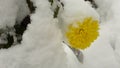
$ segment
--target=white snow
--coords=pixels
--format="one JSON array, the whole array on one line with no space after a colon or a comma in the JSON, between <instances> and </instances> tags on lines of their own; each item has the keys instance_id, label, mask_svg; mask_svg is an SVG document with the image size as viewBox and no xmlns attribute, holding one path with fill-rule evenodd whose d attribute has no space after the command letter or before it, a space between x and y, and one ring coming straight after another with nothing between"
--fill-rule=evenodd
<instances>
[{"instance_id":1,"label":"white snow","mask_svg":"<svg viewBox=\"0 0 120 68\"><path fill-rule=\"evenodd\" d=\"M63 20L63 22L66 22L62 24L65 24L63 26L72 22L76 21L80 21L87 17L91 17L92 15L93 19L95 19L99 20L99 16L97 12L92 8L90 4L87 3L82 0L75 0L77 1L71 0L62 0L62 1L65 5L64 4L64 9L61 15ZM78 6L80 7L77 7Z\"/></svg>"},{"instance_id":2,"label":"white snow","mask_svg":"<svg viewBox=\"0 0 120 68\"><path fill-rule=\"evenodd\" d=\"M99 7L97 10L99 13L101 17L101 23L103 27L104 25L104 32L105 30L105 29L109 30L103 33L106 33L107 37L108 36L107 40L109 41L110 45L113 49L114 55L116 60L120 63L120 43L119 45L120 41L120 38L119 40L120 36L120 24L119 20L120 22L119 16L120 18L120 11L119 13L120 7L120 0L114 0L116 1L110 0L95 0Z\"/></svg>"},{"instance_id":3,"label":"white snow","mask_svg":"<svg viewBox=\"0 0 120 68\"><path fill-rule=\"evenodd\" d=\"M82 51L84 56L83 63L79 63L73 54L69 49L69 48L65 46L65 52L63 47L64 45L65 44L61 44L62 40L62 34L57 26L58 23L57 23L56 19L53 18L53 13L50 8L50 4L49 4L48 0L33 0L37 8L34 15L32 13L31 18L32 22L31 23L28 27L27 31L24 33L23 38L22 44L14 46L8 49L1 49L0 52L0 68L120 68L120 25L119 21L120 13L119 11L120 7L120 1L118 0L95 0L97 5L98 5L97 14L95 10L88 5L84 1L80 0L63 0L61 1L65 3L65 6L63 16L64 22L68 22L75 19L79 20L80 19L84 18L84 16L92 16L95 18L99 19L99 18L98 14L99 14L101 19L100 20L100 35L97 40L93 43L91 47L86 49L87 50ZM18 9L14 5L15 0L0 0L0 28L6 25L8 25L8 21L12 23L10 24L13 25L16 17L17 12L16 9ZM9 9L5 9L6 7L4 6L10 7L14 7L14 10ZM11 5L7 4L10 3ZM8 15L11 14L12 16ZM1 17L5 16L4 17L4 18ZM21 15L20 18L22 18ZM82 12L82 17L81 15ZM7 20L2 20L5 19Z\"/></svg>"},{"instance_id":4,"label":"white snow","mask_svg":"<svg viewBox=\"0 0 120 68\"><path fill-rule=\"evenodd\" d=\"M26 2L26 0L17 0L17 3L16 4L18 5L17 16L16 20L19 24L23 19L24 18L28 15L31 13L30 12L28 6Z\"/></svg>"},{"instance_id":5,"label":"white snow","mask_svg":"<svg viewBox=\"0 0 120 68\"><path fill-rule=\"evenodd\" d=\"M61 35L60 31L56 25L56 20L54 20L53 16L53 12L51 11L49 2L46 0L36 0L35 2L34 0L36 7L37 5L36 13L32 15L31 16L32 21L31 23L28 27L27 31L25 32L23 36L23 40L21 45L17 45L13 47L6 50L1 50L0 53L0 68L72 68L76 66L78 67L79 65L78 61L76 60L77 62L68 62L68 60L66 52L65 52L62 44L60 43L62 42ZM77 63L76 65L75 63ZM69 63L69 67L68 65Z\"/></svg>"},{"instance_id":6,"label":"white snow","mask_svg":"<svg viewBox=\"0 0 120 68\"><path fill-rule=\"evenodd\" d=\"M112 67L117 68L119 68L120 66L120 64L116 61L114 51L112 47L111 46L110 40L111 42L114 40L111 41L110 38L110 33L109 35L110 31L110 30L105 27L107 26L101 26L100 35L98 39L92 44L90 48L89 48L84 51L83 50L84 58L84 64L86 64L83 66L87 67L88 68L88 67L95 68L114 68ZM87 63L87 66L85 66L86 65Z\"/></svg>"},{"instance_id":7,"label":"white snow","mask_svg":"<svg viewBox=\"0 0 120 68\"><path fill-rule=\"evenodd\" d=\"M0 0L0 28L2 28L8 26L13 26L15 22L17 11L18 7L17 9L16 2L16 0Z\"/></svg>"},{"instance_id":8,"label":"white snow","mask_svg":"<svg viewBox=\"0 0 120 68\"><path fill-rule=\"evenodd\" d=\"M16 21L21 22L19 21L23 21L22 20L29 12L29 10L26 4L25 0L0 0L0 29L3 28L7 27L5 26L12 27L15 23Z\"/></svg>"}]
</instances>

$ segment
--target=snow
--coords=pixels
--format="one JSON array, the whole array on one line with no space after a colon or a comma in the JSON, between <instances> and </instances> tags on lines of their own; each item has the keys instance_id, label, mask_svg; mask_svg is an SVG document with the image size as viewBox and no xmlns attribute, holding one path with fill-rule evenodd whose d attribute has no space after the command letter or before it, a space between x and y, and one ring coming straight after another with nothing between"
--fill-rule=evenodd
<instances>
[{"instance_id":1,"label":"snow","mask_svg":"<svg viewBox=\"0 0 120 68\"><path fill-rule=\"evenodd\" d=\"M15 4L16 0L0 0L0 28L2 28L6 26L13 26L15 22L17 11L18 8L17 7ZM8 5L8 3L9 3L9 4ZM9 24L8 25L8 23L9 23Z\"/></svg>"},{"instance_id":2,"label":"snow","mask_svg":"<svg viewBox=\"0 0 120 68\"><path fill-rule=\"evenodd\" d=\"M93 18L98 20L99 18L99 14L98 16L97 12L91 7L92 6L82 0L75 0L77 1L71 0L63 0L61 1L65 4L63 13L61 14L63 21L64 22L66 22L62 24L64 24L63 27L65 24L69 24L74 21L80 21L87 17L91 17L92 15ZM77 7L75 6L79 6L79 8Z\"/></svg>"},{"instance_id":3,"label":"snow","mask_svg":"<svg viewBox=\"0 0 120 68\"><path fill-rule=\"evenodd\" d=\"M85 55L84 60L84 64L85 64L89 65L86 67L99 68L114 68L112 67L119 68L120 67L119 63L116 61L114 52L112 46L111 48L111 44L109 38L110 37L109 34L110 30L105 28L107 27L105 26L100 26L102 27L100 31L100 36L92 45L92 46L84 51L83 50L84 57Z\"/></svg>"},{"instance_id":4,"label":"snow","mask_svg":"<svg viewBox=\"0 0 120 68\"><path fill-rule=\"evenodd\" d=\"M29 10L26 4L25 0L0 0L0 29L3 28L7 27L5 26L12 27L15 23L16 21L21 22L19 21L23 21L22 20L29 12Z\"/></svg>"},{"instance_id":5,"label":"snow","mask_svg":"<svg viewBox=\"0 0 120 68\"><path fill-rule=\"evenodd\" d=\"M32 23L28 25L28 27L23 36L23 39L22 44L17 45L12 47L8 49L1 49L0 52L0 68L120 68L120 31L119 33L120 26L119 19L120 15L119 8L120 10L119 0L95 0L95 1L98 6L96 10L92 8L91 7L90 5L86 3L82 0L62 0L62 2L66 4L65 5L64 11L61 17L62 17L64 23L63 24L70 22L72 20L81 20L86 16L92 16L96 19L99 19L99 14L100 16L100 35L97 40L93 43L92 43L91 47L83 51L80 52L82 52L84 56L83 63L79 63L75 56L74 56L72 51L64 44L61 43L63 39L62 38L62 34L60 30L57 26L58 22L53 17L53 13L51 9L50 4L47 0L32 0L37 7L37 8L34 15L33 13L31 16ZM6 26L7 25L12 26L14 25L17 14L18 9L15 5L17 0L0 0L0 28L2 28ZM27 10L24 11L20 9L21 13L18 13L18 19L16 20L20 21L28 12ZM20 17L19 16L19 15L24 15ZM14 8L12 10L11 6L12 7ZM4 9L7 8L9 9ZM25 9L27 8L22 8Z\"/></svg>"},{"instance_id":6,"label":"snow","mask_svg":"<svg viewBox=\"0 0 120 68\"><path fill-rule=\"evenodd\" d=\"M17 16L16 20L19 24L28 14L29 16L30 12L28 6L26 2L26 0L17 0L17 3L16 4L18 5Z\"/></svg>"},{"instance_id":7,"label":"snow","mask_svg":"<svg viewBox=\"0 0 120 68\"><path fill-rule=\"evenodd\" d=\"M27 30L24 34L23 36L23 40L21 45L17 45L6 50L1 50L0 60L0 68L72 68L79 65L79 63L75 65L76 61L73 65L72 63L74 62L68 62L67 56L66 51L65 53L62 43L61 45L62 40L61 37L61 33L57 26L56 25L56 21L53 17L53 12L51 11L49 2L46 0L37 0L39 1L35 1L35 5L37 6L36 13L31 15L31 24L28 25L28 29ZM68 66L69 63L69 67Z\"/></svg>"},{"instance_id":8,"label":"snow","mask_svg":"<svg viewBox=\"0 0 120 68\"><path fill-rule=\"evenodd\" d=\"M120 48L119 50L120 46L119 44L120 40L120 38L119 40L120 34L119 36L120 32L119 29L120 31L120 21L119 23L120 18L119 20L120 14L119 10L120 8L120 3L119 5L120 1L118 0L113 1L111 0L112 1L108 0L103 0L105 1L99 0L95 0L96 2L97 3L98 3L99 8L97 10L99 13L101 17L101 21L103 22L101 22L104 27L104 29L110 30L105 32L107 32L107 37L109 35L108 39L107 39L109 42L111 47L113 48L115 58L120 64Z\"/></svg>"}]
</instances>

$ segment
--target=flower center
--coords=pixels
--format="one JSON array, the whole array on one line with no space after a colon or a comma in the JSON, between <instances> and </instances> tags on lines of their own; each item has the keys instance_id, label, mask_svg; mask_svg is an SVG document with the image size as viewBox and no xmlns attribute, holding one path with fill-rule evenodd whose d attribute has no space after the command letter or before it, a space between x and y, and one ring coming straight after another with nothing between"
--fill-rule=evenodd
<instances>
[{"instance_id":1,"label":"flower center","mask_svg":"<svg viewBox=\"0 0 120 68\"><path fill-rule=\"evenodd\" d=\"M80 21L76 22L75 22L71 24L68 26L68 30L65 35L67 39L67 40L71 47L78 49L84 49L90 46L91 43L96 39L97 39L97 38L99 34L98 29L99 31L99 27L98 22L97 20L94 20L90 17L86 18L85 18L83 22L78 22ZM76 28L74 25L75 23L77 26Z\"/></svg>"}]
</instances>

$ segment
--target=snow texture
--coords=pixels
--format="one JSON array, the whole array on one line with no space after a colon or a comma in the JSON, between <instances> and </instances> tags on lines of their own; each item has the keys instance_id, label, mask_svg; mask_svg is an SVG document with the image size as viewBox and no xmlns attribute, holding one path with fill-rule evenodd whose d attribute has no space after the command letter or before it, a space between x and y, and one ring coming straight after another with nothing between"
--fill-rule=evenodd
<instances>
[{"instance_id":1,"label":"snow texture","mask_svg":"<svg viewBox=\"0 0 120 68\"><path fill-rule=\"evenodd\" d=\"M26 2L26 0L17 0L17 3L16 3L18 6L17 14L17 18L16 19L17 23L20 23L26 16L30 14L30 12L28 6Z\"/></svg>"},{"instance_id":2,"label":"snow texture","mask_svg":"<svg viewBox=\"0 0 120 68\"><path fill-rule=\"evenodd\" d=\"M85 61L84 64L87 64L86 67L97 68L119 68L120 66L120 51L119 47L120 49L119 39L120 33L119 28L120 30L119 26L120 27L119 19L118 19L120 16L119 17L120 13L119 15L120 11L119 13L120 4L119 6L120 1L118 0L95 0L95 1L98 6L97 10L100 15L100 19L101 17L100 22L101 20L100 25L100 34L99 38L95 41L89 49L87 49L83 52L85 57L84 58Z\"/></svg>"},{"instance_id":3,"label":"snow texture","mask_svg":"<svg viewBox=\"0 0 120 68\"><path fill-rule=\"evenodd\" d=\"M69 60L65 51L64 50L62 43L61 37L61 33L57 26L56 25L56 20L54 20L53 15L53 13L50 8L50 3L46 0L37 0L35 1L34 2L36 7L37 5L36 13L32 15L31 16L32 23L28 26L28 30L24 33L23 38L22 44L21 45L17 45L13 47L8 49L9 50L1 50L0 60L0 67L3 68L72 68L76 67L75 68L79 67L79 65L78 60L74 57L76 56L72 57L75 58L69 62L68 62ZM75 59L77 60L74 60ZM75 64L72 64L73 63Z\"/></svg>"},{"instance_id":4,"label":"snow texture","mask_svg":"<svg viewBox=\"0 0 120 68\"><path fill-rule=\"evenodd\" d=\"M62 1L65 5L65 6L62 19L63 19L65 23L67 23L75 19L80 20L86 16L92 16L95 18L99 19L99 14L100 16L100 35L98 39L93 43L91 47L86 49L87 50L82 51L84 56L83 63L78 63L77 59L76 58L71 51L66 45L61 43L62 41L62 34L57 26L58 23L57 23L56 19L53 18L53 13L50 8L51 8L50 3L46 0L32 0L37 8L34 15L33 13L31 16L31 20L32 20L31 24L29 24L26 32L24 33L23 38L22 44L18 45L15 46L5 50L6 49L1 49L0 52L0 68L120 68L120 25L119 20L120 14L119 9L120 11L120 0L95 0L95 1L98 6L96 10L92 8L86 3L82 0L62 0ZM15 0L0 0L0 26L1 27L8 25L8 21L12 23L10 24L9 22L9 25L13 25L15 20L17 11L16 10L16 6L12 6L15 4ZM11 8L9 7L14 7L15 11L10 9ZM5 18L6 17L4 21L2 20L3 14ZM6 6L10 8L5 9L6 7L2 5L6 5ZM11 6L8 4L9 2ZM12 16L9 15L10 13ZM96 12L97 10L98 14ZM83 15L80 14L82 13ZM68 16L66 17L63 16ZM8 16L7 15L8 12Z\"/></svg>"},{"instance_id":5,"label":"snow texture","mask_svg":"<svg viewBox=\"0 0 120 68\"><path fill-rule=\"evenodd\" d=\"M5 26L9 27L13 27L16 21L18 22L22 21L22 20L29 12L29 10L25 1L26 0L0 0L0 29L3 28L7 27Z\"/></svg>"}]
</instances>

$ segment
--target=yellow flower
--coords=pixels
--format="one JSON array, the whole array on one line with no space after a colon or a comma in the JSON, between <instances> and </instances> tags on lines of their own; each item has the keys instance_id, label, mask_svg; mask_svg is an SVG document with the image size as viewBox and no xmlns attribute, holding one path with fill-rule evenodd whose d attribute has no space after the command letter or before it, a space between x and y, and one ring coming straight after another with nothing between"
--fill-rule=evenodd
<instances>
[{"instance_id":1,"label":"yellow flower","mask_svg":"<svg viewBox=\"0 0 120 68\"><path fill-rule=\"evenodd\" d=\"M93 20L92 17L87 17L89 18L85 18L83 22L77 21L78 22L74 22L68 26L68 30L65 34L66 37L68 42L70 45L72 47L76 49L83 49L83 50L91 45L92 42L96 39L97 39L98 35L99 37L99 31L98 33L99 27L98 20Z\"/></svg>"}]
</instances>

